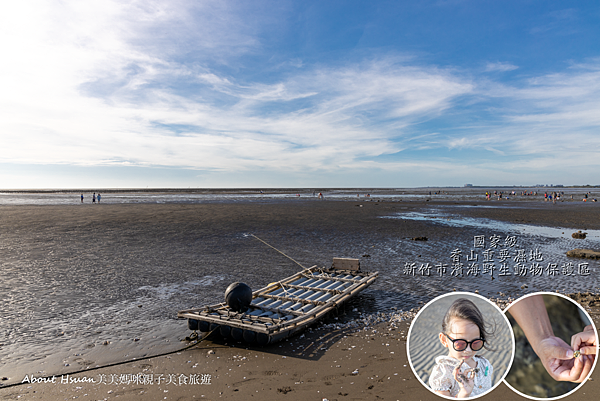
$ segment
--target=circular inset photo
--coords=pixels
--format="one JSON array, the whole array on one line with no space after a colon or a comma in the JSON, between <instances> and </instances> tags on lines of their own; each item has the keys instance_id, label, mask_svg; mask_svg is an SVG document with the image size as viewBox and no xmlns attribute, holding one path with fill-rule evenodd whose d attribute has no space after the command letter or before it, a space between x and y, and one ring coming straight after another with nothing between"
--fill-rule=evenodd
<instances>
[{"instance_id":1,"label":"circular inset photo","mask_svg":"<svg viewBox=\"0 0 600 401\"><path fill-rule=\"evenodd\" d=\"M499 307L484 297L472 293L454 292L434 299L424 306L414 319L409 330L407 345L407 353L410 365L415 375L424 386L437 395L448 398L476 398L489 392L497 386L507 374L512 362L515 346L512 329L507 319Z\"/></svg>"},{"instance_id":2,"label":"circular inset photo","mask_svg":"<svg viewBox=\"0 0 600 401\"><path fill-rule=\"evenodd\" d=\"M513 328L516 344L514 363L504 381L516 392L526 398L547 400L562 398L574 392L587 380L595 365L598 348L597 343L597 330L586 311L578 304L569 298L555 293L535 293L520 298L507 307L506 314Z\"/></svg>"}]
</instances>

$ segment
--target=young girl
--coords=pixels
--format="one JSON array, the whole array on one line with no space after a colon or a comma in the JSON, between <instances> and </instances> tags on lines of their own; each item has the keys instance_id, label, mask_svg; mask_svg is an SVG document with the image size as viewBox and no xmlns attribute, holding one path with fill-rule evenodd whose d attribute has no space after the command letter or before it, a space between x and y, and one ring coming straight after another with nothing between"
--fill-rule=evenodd
<instances>
[{"instance_id":1,"label":"young girl","mask_svg":"<svg viewBox=\"0 0 600 401\"><path fill-rule=\"evenodd\" d=\"M488 360L475 354L483 349L490 334L486 330L483 316L475 304L468 299L460 298L455 301L445 314L442 324L442 331L439 335L439 339L444 347L448 348L448 354L436 358L436 362L429 379L429 385L438 394L451 397L464 398L476 396L489 390L492 386L493 368Z\"/></svg>"}]
</instances>

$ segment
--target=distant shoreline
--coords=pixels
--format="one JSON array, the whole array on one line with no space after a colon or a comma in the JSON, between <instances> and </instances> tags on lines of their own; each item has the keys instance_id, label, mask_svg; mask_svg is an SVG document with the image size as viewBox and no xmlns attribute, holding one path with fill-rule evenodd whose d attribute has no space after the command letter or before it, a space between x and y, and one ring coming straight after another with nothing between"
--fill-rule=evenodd
<instances>
[{"instance_id":1,"label":"distant shoreline","mask_svg":"<svg viewBox=\"0 0 600 401\"><path fill-rule=\"evenodd\" d=\"M116 193L222 193L226 194L245 193L279 193L316 192L334 191L349 192L358 192L362 193L369 192L403 192L409 191L419 192L423 191L428 192L438 189L467 191L472 190L495 190L499 189L504 190L522 190L553 191L560 191L566 189L585 189L600 188L600 185L545 186L498 186L491 185L487 186L477 186L459 187L455 186L409 187L405 188L393 187L385 188L381 187L369 188L335 187L314 187L292 188L90 188L68 189L0 189L0 193L11 194L17 194L21 193L28 194L77 193L97 192Z\"/></svg>"}]
</instances>

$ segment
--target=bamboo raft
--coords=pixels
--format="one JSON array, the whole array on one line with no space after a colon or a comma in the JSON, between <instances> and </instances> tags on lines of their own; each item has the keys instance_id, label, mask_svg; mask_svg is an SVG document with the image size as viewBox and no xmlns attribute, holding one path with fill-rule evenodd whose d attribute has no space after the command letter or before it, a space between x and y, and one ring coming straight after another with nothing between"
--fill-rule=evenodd
<instances>
[{"instance_id":1,"label":"bamboo raft","mask_svg":"<svg viewBox=\"0 0 600 401\"><path fill-rule=\"evenodd\" d=\"M252 301L245 312L235 312L226 302L195 309L191 309L178 312L178 318L188 319L188 327L192 330L198 330L202 332L218 332L225 338L265 345L279 341L305 329L347 301L374 282L379 272L361 272L358 259L335 258L331 268L320 268L316 266L306 269L278 282L270 284L262 289L252 292Z\"/></svg>"}]
</instances>

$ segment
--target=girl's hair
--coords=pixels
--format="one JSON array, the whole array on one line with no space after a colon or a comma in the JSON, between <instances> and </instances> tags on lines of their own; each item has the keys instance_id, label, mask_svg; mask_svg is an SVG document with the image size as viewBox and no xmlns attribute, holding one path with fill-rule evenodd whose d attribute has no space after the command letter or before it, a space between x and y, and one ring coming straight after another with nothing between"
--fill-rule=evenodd
<instances>
[{"instance_id":1,"label":"girl's hair","mask_svg":"<svg viewBox=\"0 0 600 401\"><path fill-rule=\"evenodd\" d=\"M488 326L485 322L482 314L475 304L467 298L459 298L453 302L443 318L442 327L442 331L446 334L453 319L462 319L470 321L478 327L480 332L480 336L485 342L485 348L491 350L488 344L490 337L493 337L493 331L489 331Z\"/></svg>"}]
</instances>

